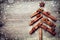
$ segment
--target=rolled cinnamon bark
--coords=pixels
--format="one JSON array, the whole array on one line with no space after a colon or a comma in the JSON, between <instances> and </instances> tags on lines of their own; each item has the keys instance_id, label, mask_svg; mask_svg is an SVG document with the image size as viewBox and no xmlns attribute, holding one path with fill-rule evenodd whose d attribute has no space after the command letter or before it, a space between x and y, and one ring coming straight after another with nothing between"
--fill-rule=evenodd
<instances>
[{"instance_id":1,"label":"rolled cinnamon bark","mask_svg":"<svg viewBox=\"0 0 60 40\"><path fill-rule=\"evenodd\" d=\"M42 23L39 23L33 27L29 33L29 34L33 34L39 27L40 25L41 27Z\"/></svg>"},{"instance_id":2,"label":"rolled cinnamon bark","mask_svg":"<svg viewBox=\"0 0 60 40\"><path fill-rule=\"evenodd\" d=\"M42 20L41 21L45 23L51 27L54 28L57 26L47 18L42 18Z\"/></svg>"},{"instance_id":3,"label":"rolled cinnamon bark","mask_svg":"<svg viewBox=\"0 0 60 40\"><path fill-rule=\"evenodd\" d=\"M51 30L51 28L49 28L44 25L40 22L38 24L33 27L29 33L29 34L33 34L38 28L41 28L47 31L54 36L57 34L53 31L55 30Z\"/></svg>"},{"instance_id":4,"label":"rolled cinnamon bark","mask_svg":"<svg viewBox=\"0 0 60 40\"><path fill-rule=\"evenodd\" d=\"M39 40L44 40L42 39L43 37L43 33L41 28L39 28L38 32L39 30Z\"/></svg>"},{"instance_id":5,"label":"rolled cinnamon bark","mask_svg":"<svg viewBox=\"0 0 60 40\"><path fill-rule=\"evenodd\" d=\"M56 32L50 28L49 28L44 25L43 25L40 27L47 31L54 36L56 35Z\"/></svg>"},{"instance_id":6,"label":"rolled cinnamon bark","mask_svg":"<svg viewBox=\"0 0 60 40\"><path fill-rule=\"evenodd\" d=\"M31 19L32 18L38 14L39 14L44 11L42 10L44 9L39 9L31 15Z\"/></svg>"},{"instance_id":7,"label":"rolled cinnamon bark","mask_svg":"<svg viewBox=\"0 0 60 40\"><path fill-rule=\"evenodd\" d=\"M41 14L38 14L34 20L31 20L30 25L30 26L37 22L37 21L43 17Z\"/></svg>"},{"instance_id":8,"label":"rolled cinnamon bark","mask_svg":"<svg viewBox=\"0 0 60 40\"><path fill-rule=\"evenodd\" d=\"M43 14L55 22L58 20L48 12L43 11L42 14Z\"/></svg>"}]
</instances>

